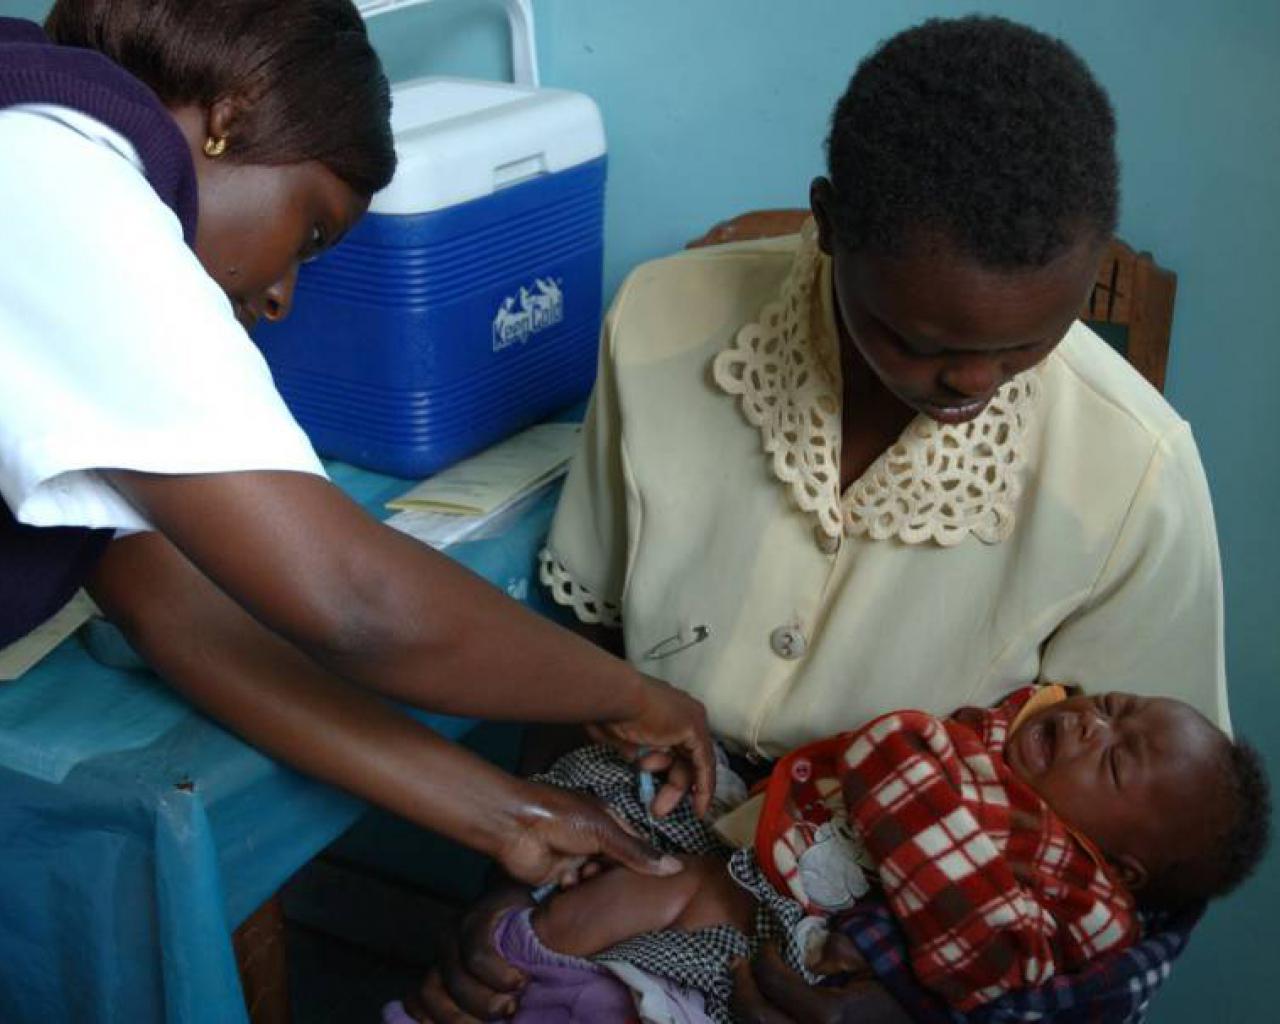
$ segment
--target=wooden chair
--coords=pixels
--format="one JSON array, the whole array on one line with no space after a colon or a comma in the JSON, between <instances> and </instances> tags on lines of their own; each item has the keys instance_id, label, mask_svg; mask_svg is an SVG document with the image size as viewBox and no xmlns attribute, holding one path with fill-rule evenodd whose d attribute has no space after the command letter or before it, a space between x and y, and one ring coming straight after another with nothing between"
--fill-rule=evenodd
<instances>
[{"instance_id":1,"label":"wooden chair","mask_svg":"<svg viewBox=\"0 0 1280 1024\"><path fill-rule=\"evenodd\" d=\"M1158 266L1149 252L1136 252L1119 239L1113 239L1101 263L1095 284L1080 318L1096 327L1157 390L1163 390L1171 333L1177 274ZM688 248L796 233L810 213L805 209L775 209L749 212L720 223L688 244ZM1124 328L1119 336L1112 327Z\"/></svg>"},{"instance_id":2,"label":"wooden chair","mask_svg":"<svg viewBox=\"0 0 1280 1024\"><path fill-rule=\"evenodd\" d=\"M1126 329L1123 348L1111 336L1107 339L1117 346L1136 369L1158 390L1163 391L1170 343L1177 280L1175 272L1159 267L1149 252L1136 252L1121 240L1113 239L1099 269L1099 273L1080 319L1095 325L1118 325Z\"/></svg>"}]
</instances>

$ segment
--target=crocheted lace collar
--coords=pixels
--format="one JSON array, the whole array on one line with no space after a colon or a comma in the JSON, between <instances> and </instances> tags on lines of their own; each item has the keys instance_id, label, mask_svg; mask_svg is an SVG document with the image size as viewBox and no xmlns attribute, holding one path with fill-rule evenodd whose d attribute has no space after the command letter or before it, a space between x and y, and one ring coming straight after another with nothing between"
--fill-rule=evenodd
<instances>
[{"instance_id":1,"label":"crocheted lace collar","mask_svg":"<svg viewBox=\"0 0 1280 1024\"><path fill-rule=\"evenodd\" d=\"M818 544L828 550L842 534L950 547L972 535L988 545L1000 542L1012 533L1025 463L1026 438L1040 391L1037 370L1027 371L1005 384L980 416L964 424L942 425L921 414L842 496L839 486L841 381L828 260L818 250L814 225L807 223L794 262L777 298L764 306L758 318L742 327L713 363L713 379L725 393L739 396L742 415L759 430L775 476L789 487L797 506L816 517Z\"/></svg>"}]
</instances>

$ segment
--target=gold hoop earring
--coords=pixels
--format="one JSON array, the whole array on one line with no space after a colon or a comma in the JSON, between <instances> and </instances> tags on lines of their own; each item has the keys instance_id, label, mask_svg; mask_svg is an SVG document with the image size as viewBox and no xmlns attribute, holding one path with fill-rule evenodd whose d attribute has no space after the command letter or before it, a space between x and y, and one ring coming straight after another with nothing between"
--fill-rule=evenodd
<instances>
[{"instance_id":1,"label":"gold hoop earring","mask_svg":"<svg viewBox=\"0 0 1280 1024\"><path fill-rule=\"evenodd\" d=\"M203 151L205 155L211 158L216 158L220 157L225 153L228 141L226 136L220 136L215 138L211 136L206 139L203 147Z\"/></svg>"}]
</instances>

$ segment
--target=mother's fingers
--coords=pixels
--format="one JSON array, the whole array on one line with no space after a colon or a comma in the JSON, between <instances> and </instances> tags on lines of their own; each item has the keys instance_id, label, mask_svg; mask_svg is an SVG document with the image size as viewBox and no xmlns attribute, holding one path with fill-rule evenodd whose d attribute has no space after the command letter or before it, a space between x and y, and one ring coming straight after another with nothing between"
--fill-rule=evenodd
<instances>
[{"instance_id":1,"label":"mother's fingers","mask_svg":"<svg viewBox=\"0 0 1280 1024\"><path fill-rule=\"evenodd\" d=\"M784 962L773 944L767 944L752 962L752 976L760 991L770 1004L788 1014L782 1019L793 1020L800 1024L822 1024L840 1019L839 1009L824 990L813 987L803 977Z\"/></svg>"},{"instance_id":2,"label":"mother's fingers","mask_svg":"<svg viewBox=\"0 0 1280 1024\"><path fill-rule=\"evenodd\" d=\"M772 945L765 947L752 964L752 979L761 995L779 1019L799 1024L838 1024L855 1021L859 1024L911 1024L912 1019L881 984L867 977L856 978L841 986L833 987L810 987L803 978L784 963Z\"/></svg>"},{"instance_id":3,"label":"mother's fingers","mask_svg":"<svg viewBox=\"0 0 1280 1024\"><path fill-rule=\"evenodd\" d=\"M508 1017L516 1013L517 997L510 992L496 991L478 978L472 963L463 964L456 946L451 944L446 949L438 970L433 970L424 984L422 992L424 1003L435 1012L452 1014L441 1019L460 1024L470 1024L473 1020L484 1021L499 1017ZM438 975L441 982L439 986L431 986L430 982Z\"/></svg>"},{"instance_id":4,"label":"mother's fingers","mask_svg":"<svg viewBox=\"0 0 1280 1024\"><path fill-rule=\"evenodd\" d=\"M494 944L494 930L499 919L510 907L528 903L527 897L521 894L499 892L488 896L464 917L456 940L448 940L443 944L441 961L446 969L446 981L452 975L465 976L475 981L486 998L467 1002L473 1013L484 1013L488 1004L488 997L501 994L514 996L525 983L525 976L499 953Z\"/></svg>"},{"instance_id":5,"label":"mother's fingers","mask_svg":"<svg viewBox=\"0 0 1280 1024\"><path fill-rule=\"evenodd\" d=\"M821 950L818 960L812 965L813 972L820 975L838 975L873 978L874 974L852 939L838 930L829 932Z\"/></svg>"},{"instance_id":6,"label":"mother's fingers","mask_svg":"<svg viewBox=\"0 0 1280 1024\"><path fill-rule=\"evenodd\" d=\"M467 1013L461 1009L446 988L439 972L433 969L423 981L417 991L405 997L404 1006L410 1016L424 1024L484 1024L483 1020Z\"/></svg>"},{"instance_id":7,"label":"mother's fingers","mask_svg":"<svg viewBox=\"0 0 1280 1024\"><path fill-rule=\"evenodd\" d=\"M734 1020L749 1024L795 1024L794 1020L774 1008L760 990L753 975L751 964L745 960L739 960L732 969L734 987L730 1002L730 1009Z\"/></svg>"}]
</instances>

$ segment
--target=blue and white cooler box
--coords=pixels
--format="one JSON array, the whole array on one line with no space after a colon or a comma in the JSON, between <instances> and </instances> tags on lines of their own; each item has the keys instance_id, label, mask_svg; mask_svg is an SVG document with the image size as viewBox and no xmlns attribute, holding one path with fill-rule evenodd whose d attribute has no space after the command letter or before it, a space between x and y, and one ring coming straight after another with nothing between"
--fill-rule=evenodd
<instances>
[{"instance_id":1,"label":"blue and white cooler box","mask_svg":"<svg viewBox=\"0 0 1280 1024\"><path fill-rule=\"evenodd\" d=\"M601 115L594 101L580 93L536 87L531 17L527 2L508 1L508 9L529 16L522 26L512 14L513 62L517 84L434 76L395 85L392 122L400 166L392 183L374 198L368 214L337 248L301 269L289 318L254 331L282 395L320 453L404 478L426 476L584 397L594 380L601 305L603 206L607 154Z\"/></svg>"}]
</instances>

